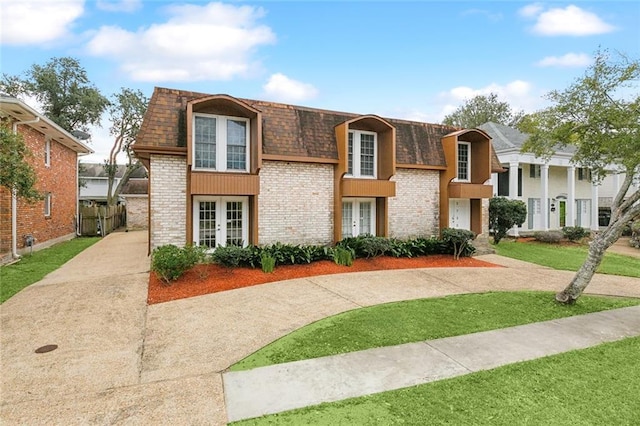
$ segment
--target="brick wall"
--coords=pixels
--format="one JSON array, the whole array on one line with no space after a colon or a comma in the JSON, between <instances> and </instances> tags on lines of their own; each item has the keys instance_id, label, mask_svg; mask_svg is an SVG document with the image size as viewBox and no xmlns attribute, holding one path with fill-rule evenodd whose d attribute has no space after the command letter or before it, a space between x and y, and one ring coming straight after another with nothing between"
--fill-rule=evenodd
<instances>
[{"instance_id":1,"label":"brick wall","mask_svg":"<svg viewBox=\"0 0 640 426\"><path fill-rule=\"evenodd\" d=\"M157 247L167 244L182 246L186 245L186 169L186 158L174 156L152 155L150 159L150 191L151 203L150 207L151 223L150 245L152 250Z\"/></svg>"},{"instance_id":2,"label":"brick wall","mask_svg":"<svg viewBox=\"0 0 640 426\"><path fill-rule=\"evenodd\" d=\"M333 238L333 165L305 163L264 161L260 173L259 220L259 244L269 244L277 242L284 242L292 244L330 244Z\"/></svg>"},{"instance_id":3,"label":"brick wall","mask_svg":"<svg viewBox=\"0 0 640 426\"><path fill-rule=\"evenodd\" d=\"M129 230L139 230L148 228L148 195L121 195L126 201L126 228Z\"/></svg>"},{"instance_id":4,"label":"brick wall","mask_svg":"<svg viewBox=\"0 0 640 426\"><path fill-rule=\"evenodd\" d=\"M17 222L17 246L19 251L24 248L24 235L31 234L35 237L36 244L43 248L48 241L72 238L75 234L75 219L77 199L77 156L76 152L52 140L50 146L51 157L49 166L45 166L45 136L25 125L18 125L18 132L22 134L25 143L34 156L26 159L33 167L37 175L36 189L42 193L51 193L51 215L45 218L44 201L37 201L31 204L19 198L17 208L18 215ZM0 254L10 253L11 247L11 209L10 192L4 189L0 193L0 215L2 220L0 245Z\"/></svg>"},{"instance_id":5,"label":"brick wall","mask_svg":"<svg viewBox=\"0 0 640 426\"><path fill-rule=\"evenodd\" d=\"M398 168L395 175L391 180L396 181L396 196L389 199L389 236L394 238L427 237L439 234L439 172L428 170L402 169Z\"/></svg>"}]
</instances>

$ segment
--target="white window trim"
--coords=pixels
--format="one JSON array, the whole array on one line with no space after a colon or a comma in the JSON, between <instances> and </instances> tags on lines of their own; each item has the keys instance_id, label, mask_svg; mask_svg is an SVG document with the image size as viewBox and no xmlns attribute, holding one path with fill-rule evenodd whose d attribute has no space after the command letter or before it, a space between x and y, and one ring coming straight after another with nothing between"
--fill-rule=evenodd
<instances>
[{"instance_id":1,"label":"white window trim","mask_svg":"<svg viewBox=\"0 0 640 426\"><path fill-rule=\"evenodd\" d=\"M459 141L456 147L456 177L453 181L460 182L471 182L471 143ZM459 152L459 145L463 145L467 146L467 174L467 179L459 179L459 172L458 168L459 164L458 158Z\"/></svg>"},{"instance_id":2,"label":"white window trim","mask_svg":"<svg viewBox=\"0 0 640 426\"><path fill-rule=\"evenodd\" d=\"M363 179L377 179L378 146L377 133L368 131L354 130L350 130L349 133L353 135L353 155L352 174L348 174L348 157L347 160L347 172L344 177ZM359 136L363 134L374 135L374 148L373 171L373 176L361 174L361 140Z\"/></svg>"},{"instance_id":3,"label":"white window trim","mask_svg":"<svg viewBox=\"0 0 640 426\"><path fill-rule=\"evenodd\" d=\"M250 126L250 120L245 117L240 117L228 116L200 113L194 113L192 124L192 160L193 170L226 172L233 173L244 173L249 172L251 155ZM196 167L196 136L195 125L196 117L205 117L217 119L216 128L216 168ZM246 128L246 150L245 169L227 169L227 120L239 121L243 121L247 123Z\"/></svg>"},{"instance_id":4,"label":"white window trim","mask_svg":"<svg viewBox=\"0 0 640 426\"><path fill-rule=\"evenodd\" d=\"M199 236L199 202L215 201L217 206L216 211L216 223L218 227L216 231L216 240L219 247L221 240L226 246L226 227L223 233L220 225L224 222L226 225L226 202L242 202L242 211L243 219L242 234L243 246L246 247L249 245L249 211L248 207L249 201L248 197L220 196L197 196L193 198L192 210L193 224L192 222L193 234L193 245L200 245Z\"/></svg>"},{"instance_id":5,"label":"white window trim","mask_svg":"<svg viewBox=\"0 0 640 426\"><path fill-rule=\"evenodd\" d=\"M52 203L52 195L49 191L45 193L44 202L44 216L47 217L51 217Z\"/></svg>"},{"instance_id":6,"label":"white window trim","mask_svg":"<svg viewBox=\"0 0 640 426\"><path fill-rule=\"evenodd\" d=\"M47 137L45 140L45 166L50 168L51 164L51 140Z\"/></svg>"},{"instance_id":7,"label":"white window trim","mask_svg":"<svg viewBox=\"0 0 640 426\"><path fill-rule=\"evenodd\" d=\"M370 202L372 207L370 229L371 227L371 235L376 236L377 213L376 202L376 198L357 198L347 197L342 199L341 207L342 209L342 203L352 203L352 215L353 213L352 221L356 222L359 220L359 216L360 204ZM354 236L363 235L360 231L358 222L356 227L359 232ZM345 232L342 230L341 234ZM358 213L356 216L356 212Z\"/></svg>"}]
</instances>

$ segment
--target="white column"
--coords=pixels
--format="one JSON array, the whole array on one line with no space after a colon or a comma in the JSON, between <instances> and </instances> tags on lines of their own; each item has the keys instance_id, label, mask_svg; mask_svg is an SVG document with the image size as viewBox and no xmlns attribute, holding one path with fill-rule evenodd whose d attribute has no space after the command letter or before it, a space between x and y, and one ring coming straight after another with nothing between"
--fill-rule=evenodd
<instances>
[{"instance_id":1,"label":"white column","mask_svg":"<svg viewBox=\"0 0 640 426\"><path fill-rule=\"evenodd\" d=\"M591 231L599 231L598 215L599 217L598 198L599 198L598 191L598 185L592 182L591 191Z\"/></svg>"},{"instance_id":2,"label":"white column","mask_svg":"<svg viewBox=\"0 0 640 426\"><path fill-rule=\"evenodd\" d=\"M612 177L613 181L613 189L614 197L616 196L619 191L621 186L620 177L620 173L614 172Z\"/></svg>"},{"instance_id":3,"label":"white column","mask_svg":"<svg viewBox=\"0 0 640 426\"><path fill-rule=\"evenodd\" d=\"M566 218L566 226L575 226L576 211L575 210L576 206L575 197L575 167L570 165L567 169L567 189L568 197L567 195Z\"/></svg>"},{"instance_id":4,"label":"white column","mask_svg":"<svg viewBox=\"0 0 640 426\"><path fill-rule=\"evenodd\" d=\"M549 214L550 210L549 203L549 187L548 183L549 169L549 165L544 163L541 167L541 208L542 230L549 230Z\"/></svg>"},{"instance_id":5,"label":"white column","mask_svg":"<svg viewBox=\"0 0 640 426\"><path fill-rule=\"evenodd\" d=\"M518 199L518 175L519 163L516 159L516 161L510 161L509 166L509 197L507 198L514 200ZM519 227L515 224L512 229L513 236L518 237L519 235Z\"/></svg>"},{"instance_id":6,"label":"white column","mask_svg":"<svg viewBox=\"0 0 640 426\"><path fill-rule=\"evenodd\" d=\"M509 197L507 198L514 199L518 199L518 175L519 161L511 161L509 164Z\"/></svg>"},{"instance_id":7,"label":"white column","mask_svg":"<svg viewBox=\"0 0 640 426\"><path fill-rule=\"evenodd\" d=\"M497 196L498 192L498 175L497 173L493 173L491 174L491 178L492 192L494 197Z\"/></svg>"}]
</instances>

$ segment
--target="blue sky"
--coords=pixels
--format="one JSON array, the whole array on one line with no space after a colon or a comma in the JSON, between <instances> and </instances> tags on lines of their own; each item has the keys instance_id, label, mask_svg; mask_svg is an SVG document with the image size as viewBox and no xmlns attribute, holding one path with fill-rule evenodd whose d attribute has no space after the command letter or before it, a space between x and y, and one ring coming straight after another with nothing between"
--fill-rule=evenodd
<instances>
[{"instance_id":1,"label":"blue sky","mask_svg":"<svg viewBox=\"0 0 640 426\"><path fill-rule=\"evenodd\" d=\"M443 117L472 96L493 92L516 108L531 112L546 105L542 95L552 89L562 89L584 73L598 47L623 52L635 58L640 57L640 2L618 1L532 2L506 1L475 2L455 1L419 1L403 2L353 1L349 2L255 1L208 2L204 1L80 0L0 0L1 73L21 74L33 64L45 64L51 57L72 56L80 60L93 83L107 96L124 87L139 89L149 96L157 86L283 102L320 108L440 123ZM102 161L111 145L106 119L103 128L93 128L91 146L97 153L82 161Z\"/></svg>"}]
</instances>

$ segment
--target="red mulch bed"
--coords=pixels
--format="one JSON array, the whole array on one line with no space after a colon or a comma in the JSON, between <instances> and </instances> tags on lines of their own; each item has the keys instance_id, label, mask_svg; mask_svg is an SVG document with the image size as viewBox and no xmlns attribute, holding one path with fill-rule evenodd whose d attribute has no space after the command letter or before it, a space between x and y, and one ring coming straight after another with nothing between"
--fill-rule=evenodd
<instances>
[{"instance_id":1,"label":"red mulch bed","mask_svg":"<svg viewBox=\"0 0 640 426\"><path fill-rule=\"evenodd\" d=\"M149 279L148 303L153 304L217 292L272 282L312 276L354 272L397 269L452 267L500 267L494 264L469 257L456 260L450 255L434 255L412 258L379 257L367 259L356 259L351 267L341 266L329 261L322 261L301 265L285 265L277 266L273 273L266 274L259 268L236 268L230 269L215 264L199 265L186 273L170 285L166 285L152 272Z\"/></svg>"}]
</instances>

